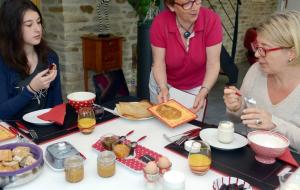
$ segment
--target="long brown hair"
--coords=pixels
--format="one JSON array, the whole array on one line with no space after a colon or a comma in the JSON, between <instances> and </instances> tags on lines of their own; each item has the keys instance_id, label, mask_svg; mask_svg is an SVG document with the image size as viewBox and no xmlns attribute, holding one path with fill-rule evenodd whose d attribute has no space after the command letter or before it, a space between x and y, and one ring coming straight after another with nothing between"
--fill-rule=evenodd
<instances>
[{"instance_id":1,"label":"long brown hair","mask_svg":"<svg viewBox=\"0 0 300 190\"><path fill-rule=\"evenodd\" d=\"M11 68L15 70L20 73L23 78L29 75L30 68L27 63L28 61L24 49L24 41L22 31L23 18L26 11L31 10L38 13L40 17L42 26L43 24L42 16L39 10L34 3L29 0L5 0L2 5L0 9L0 54L4 60L5 64L6 64ZM40 43L34 47L39 59L43 63L47 63L47 56L50 50L43 38L42 38Z\"/></svg>"}]
</instances>

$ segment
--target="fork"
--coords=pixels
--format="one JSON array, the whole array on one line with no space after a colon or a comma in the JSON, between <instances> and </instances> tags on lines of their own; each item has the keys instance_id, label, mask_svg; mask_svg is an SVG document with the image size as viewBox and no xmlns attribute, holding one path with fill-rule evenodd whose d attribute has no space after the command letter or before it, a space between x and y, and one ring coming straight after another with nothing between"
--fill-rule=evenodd
<instances>
[{"instance_id":1,"label":"fork","mask_svg":"<svg viewBox=\"0 0 300 190\"><path fill-rule=\"evenodd\" d=\"M199 133L200 129L196 130L190 131L190 133L187 133L189 134L183 136L179 139L175 141L175 144L179 146L187 140L189 140L195 138Z\"/></svg>"},{"instance_id":2,"label":"fork","mask_svg":"<svg viewBox=\"0 0 300 190\"><path fill-rule=\"evenodd\" d=\"M23 132L30 135L34 141L35 140L38 139L38 135L37 135L36 131L32 130L34 129L29 129L27 128L22 124L18 122L16 122L16 123L18 127L18 129L19 129Z\"/></svg>"},{"instance_id":3,"label":"fork","mask_svg":"<svg viewBox=\"0 0 300 190\"><path fill-rule=\"evenodd\" d=\"M165 134L163 134L163 136L166 140L170 142L174 142L174 140L171 140L174 138L179 136L183 137L182 136L190 135L195 133L199 133L199 132L201 129L201 127L193 129L192 129L179 134L174 135L172 136L168 136ZM180 138L176 140L176 141L180 139Z\"/></svg>"}]
</instances>

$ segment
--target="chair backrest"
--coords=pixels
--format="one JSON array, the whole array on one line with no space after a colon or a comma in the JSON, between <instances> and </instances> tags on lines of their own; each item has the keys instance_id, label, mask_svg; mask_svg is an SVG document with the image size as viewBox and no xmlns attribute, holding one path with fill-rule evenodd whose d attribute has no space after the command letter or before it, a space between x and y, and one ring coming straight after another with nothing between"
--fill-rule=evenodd
<instances>
[{"instance_id":1,"label":"chair backrest","mask_svg":"<svg viewBox=\"0 0 300 190\"><path fill-rule=\"evenodd\" d=\"M251 43L255 41L257 36L256 28L251 28L247 29L247 30L245 34L244 41L244 46L247 50L247 57L248 61L251 65L256 62L257 62L257 58L255 57L255 53L251 45Z\"/></svg>"},{"instance_id":2,"label":"chair backrest","mask_svg":"<svg viewBox=\"0 0 300 190\"><path fill-rule=\"evenodd\" d=\"M100 104L114 100L116 98L124 96L129 96L129 92L125 78L122 69L117 69L119 70L115 70L102 73L94 75L93 77L93 81L95 89L96 95L96 103Z\"/></svg>"}]
</instances>

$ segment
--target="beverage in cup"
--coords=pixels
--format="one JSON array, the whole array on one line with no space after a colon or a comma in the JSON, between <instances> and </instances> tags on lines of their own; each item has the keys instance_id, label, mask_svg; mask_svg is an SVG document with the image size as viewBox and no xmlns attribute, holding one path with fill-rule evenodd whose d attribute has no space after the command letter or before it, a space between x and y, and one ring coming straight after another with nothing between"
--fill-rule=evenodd
<instances>
[{"instance_id":1,"label":"beverage in cup","mask_svg":"<svg viewBox=\"0 0 300 190\"><path fill-rule=\"evenodd\" d=\"M83 107L78 110L78 127L83 134L89 134L93 132L96 122L95 115L93 109L90 107Z\"/></svg>"},{"instance_id":2,"label":"beverage in cup","mask_svg":"<svg viewBox=\"0 0 300 190\"><path fill-rule=\"evenodd\" d=\"M207 173L207 172L210 168L211 162L211 151L210 147L207 142L201 141L197 141L193 142L191 147L189 151L188 162L189 162L189 166L192 172L199 175L203 175Z\"/></svg>"}]
</instances>

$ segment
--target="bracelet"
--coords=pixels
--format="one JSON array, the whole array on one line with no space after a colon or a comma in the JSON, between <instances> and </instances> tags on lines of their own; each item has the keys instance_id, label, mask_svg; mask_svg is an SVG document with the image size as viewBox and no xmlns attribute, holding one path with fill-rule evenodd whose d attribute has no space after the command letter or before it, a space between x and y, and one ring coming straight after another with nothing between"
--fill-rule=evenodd
<instances>
[{"instance_id":1,"label":"bracelet","mask_svg":"<svg viewBox=\"0 0 300 190\"><path fill-rule=\"evenodd\" d=\"M30 82L28 85L31 90L35 93L37 93L37 91L32 88L30 84Z\"/></svg>"},{"instance_id":2,"label":"bracelet","mask_svg":"<svg viewBox=\"0 0 300 190\"><path fill-rule=\"evenodd\" d=\"M161 91L161 89L158 85L156 88L157 93L158 95ZM169 90L169 86L167 84L163 85Z\"/></svg>"},{"instance_id":3,"label":"bracelet","mask_svg":"<svg viewBox=\"0 0 300 190\"><path fill-rule=\"evenodd\" d=\"M201 86L198 92L199 94L202 89L206 89L207 90L207 94L209 94L209 88L205 86Z\"/></svg>"}]
</instances>

